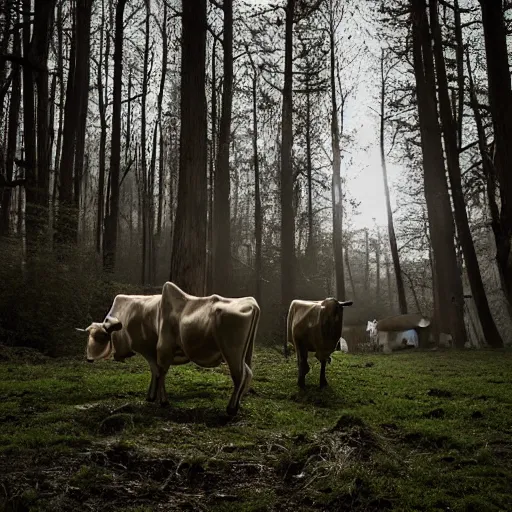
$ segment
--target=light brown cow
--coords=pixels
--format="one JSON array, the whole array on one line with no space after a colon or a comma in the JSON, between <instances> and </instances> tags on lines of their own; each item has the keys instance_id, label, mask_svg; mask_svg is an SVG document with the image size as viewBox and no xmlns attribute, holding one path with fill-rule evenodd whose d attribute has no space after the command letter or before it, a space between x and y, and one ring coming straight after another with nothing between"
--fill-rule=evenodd
<instances>
[{"instance_id":1,"label":"light brown cow","mask_svg":"<svg viewBox=\"0 0 512 512\"><path fill-rule=\"evenodd\" d=\"M248 389L252 378L251 362L255 338L259 321L260 309L255 299L251 297L237 298L226 298L216 295L197 297L187 294L170 281L163 285L162 295L141 296L137 295L116 295L111 309L102 323L92 323L86 330L89 335L87 346L87 361L109 358L112 353L115 360L121 361L138 353L148 361L152 375L147 397L148 402L158 400L163 406L169 402L165 387L165 379L170 366L193 362L203 367L215 367L226 361L235 387L227 408L228 414L233 415L238 411L241 398Z\"/></svg>"},{"instance_id":2,"label":"light brown cow","mask_svg":"<svg viewBox=\"0 0 512 512\"><path fill-rule=\"evenodd\" d=\"M343 308L352 305L353 301L340 302L333 298L327 298L321 301L293 300L290 306L287 321L287 342L294 345L297 354L298 372L298 387L305 388L305 377L310 368L307 361L309 352L315 352L315 357L321 362L320 387L324 387L328 384L325 375L326 364L336 347L342 333L343 315Z\"/></svg>"}]
</instances>

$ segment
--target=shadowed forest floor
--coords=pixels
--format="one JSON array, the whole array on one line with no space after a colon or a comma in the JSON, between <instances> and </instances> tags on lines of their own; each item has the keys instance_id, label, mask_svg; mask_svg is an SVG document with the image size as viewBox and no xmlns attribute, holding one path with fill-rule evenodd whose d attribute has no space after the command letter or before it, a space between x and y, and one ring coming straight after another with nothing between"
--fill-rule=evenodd
<instances>
[{"instance_id":1,"label":"shadowed forest floor","mask_svg":"<svg viewBox=\"0 0 512 512\"><path fill-rule=\"evenodd\" d=\"M144 359L137 357L123 364L111 361L89 364L81 359L52 360L33 352L2 349L0 359L0 510L127 510L131 511L172 510L255 511L276 510L349 510L356 511L415 510L495 511L512 509L512 351L406 352L389 356L335 354L327 372L330 388L319 390L319 363L313 363L305 392L297 392L295 358L286 361L276 350L258 350L255 356L253 390L243 401L239 415L230 421L224 412L233 386L226 367L208 370L189 365L173 369L166 380L171 406L165 409L144 401L150 375Z\"/></svg>"}]
</instances>

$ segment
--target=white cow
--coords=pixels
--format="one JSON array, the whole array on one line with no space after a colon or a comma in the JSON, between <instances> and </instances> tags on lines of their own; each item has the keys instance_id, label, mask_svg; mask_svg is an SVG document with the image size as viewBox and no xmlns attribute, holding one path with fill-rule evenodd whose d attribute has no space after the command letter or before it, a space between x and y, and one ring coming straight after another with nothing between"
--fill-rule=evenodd
<instances>
[{"instance_id":1,"label":"white cow","mask_svg":"<svg viewBox=\"0 0 512 512\"><path fill-rule=\"evenodd\" d=\"M368 321L366 330L369 334L371 341L386 354L390 353L394 350L401 348L410 347L418 348L419 344L418 332L414 329L410 329L403 331L395 332L397 331L378 331L377 326L378 322L374 319L373 321Z\"/></svg>"},{"instance_id":2,"label":"white cow","mask_svg":"<svg viewBox=\"0 0 512 512\"><path fill-rule=\"evenodd\" d=\"M162 406L169 402L165 387L165 379L170 366L193 362L203 367L217 367L224 361L228 366L235 386L227 408L228 415L237 414L241 398L248 389L252 378L251 366L254 343L259 321L260 309L255 299L251 297L235 298L225 298L218 295L198 297L187 294L170 281L163 285L162 294L146 296L134 295L117 295L103 323L94 322L86 330L89 335L87 346L87 360L91 362L113 356L115 360L121 361L138 353L148 361L152 375L147 397L148 402L158 400Z\"/></svg>"}]
</instances>

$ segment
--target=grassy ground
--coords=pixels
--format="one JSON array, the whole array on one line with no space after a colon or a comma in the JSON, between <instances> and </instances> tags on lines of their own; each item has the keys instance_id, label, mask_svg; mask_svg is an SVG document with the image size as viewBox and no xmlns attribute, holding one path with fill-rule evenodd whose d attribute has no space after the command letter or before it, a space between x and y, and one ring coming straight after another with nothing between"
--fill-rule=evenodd
<instances>
[{"instance_id":1,"label":"grassy ground","mask_svg":"<svg viewBox=\"0 0 512 512\"><path fill-rule=\"evenodd\" d=\"M232 389L226 366L209 371L190 365L171 370L166 383L172 405L167 410L143 401L150 376L145 361L138 357L124 364L109 361L90 365L81 360L54 360L22 354L19 358L3 356L0 373L0 510L131 510L295 511L304 510L464 510L485 511L512 510L512 352L405 352L389 356L335 354L326 374L331 387L319 391L319 363L313 364L306 393L297 392L295 362L271 350L259 350L255 357L253 392L244 398L239 416L230 421L224 412Z\"/></svg>"}]
</instances>

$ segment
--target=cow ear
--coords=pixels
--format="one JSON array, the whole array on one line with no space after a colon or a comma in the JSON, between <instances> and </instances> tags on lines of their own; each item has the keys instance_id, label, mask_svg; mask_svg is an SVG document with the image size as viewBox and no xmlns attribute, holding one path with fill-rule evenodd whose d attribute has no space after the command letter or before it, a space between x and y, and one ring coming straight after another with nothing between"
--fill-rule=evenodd
<instances>
[{"instance_id":1,"label":"cow ear","mask_svg":"<svg viewBox=\"0 0 512 512\"><path fill-rule=\"evenodd\" d=\"M353 301L342 301L344 302L339 302L339 304L343 307L351 306L353 303Z\"/></svg>"},{"instance_id":2,"label":"cow ear","mask_svg":"<svg viewBox=\"0 0 512 512\"><path fill-rule=\"evenodd\" d=\"M108 316L103 323L103 327L107 333L108 334L121 330L123 326L121 322L116 318L111 316Z\"/></svg>"}]
</instances>

